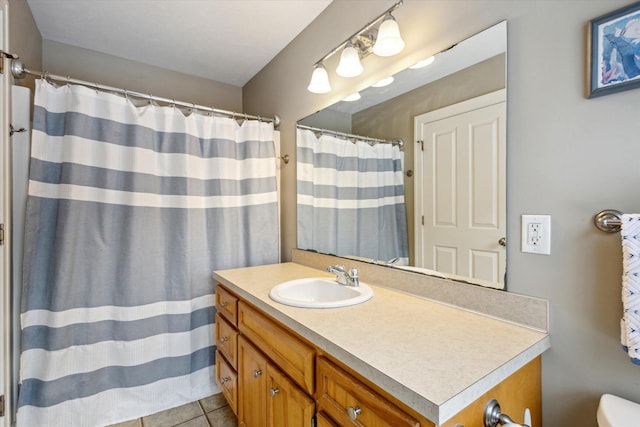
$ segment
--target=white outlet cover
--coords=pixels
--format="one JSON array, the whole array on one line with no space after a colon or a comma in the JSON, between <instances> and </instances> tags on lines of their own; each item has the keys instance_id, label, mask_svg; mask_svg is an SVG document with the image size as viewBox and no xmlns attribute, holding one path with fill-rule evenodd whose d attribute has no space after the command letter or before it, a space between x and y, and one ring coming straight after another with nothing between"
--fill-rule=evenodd
<instances>
[{"instance_id":1,"label":"white outlet cover","mask_svg":"<svg viewBox=\"0 0 640 427\"><path fill-rule=\"evenodd\" d=\"M521 221L522 225L521 232L521 252L543 254L550 255L551 231L551 217L548 215L521 215ZM534 223L540 224L540 245L532 245L528 243L528 234L529 224Z\"/></svg>"}]
</instances>

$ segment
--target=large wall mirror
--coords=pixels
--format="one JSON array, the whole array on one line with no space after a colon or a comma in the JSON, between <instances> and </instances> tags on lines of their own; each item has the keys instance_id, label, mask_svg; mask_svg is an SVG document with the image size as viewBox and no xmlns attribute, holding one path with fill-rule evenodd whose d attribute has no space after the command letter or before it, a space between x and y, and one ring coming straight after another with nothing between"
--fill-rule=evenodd
<instances>
[{"instance_id":1,"label":"large wall mirror","mask_svg":"<svg viewBox=\"0 0 640 427\"><path fill-rule=\"evenodd\" d=\"M297 132L297 248L337 255L501 289L505 289L506 271L506 75L507 33L506 22L501 22L435 55L423 67L410 67L381 82L360 92L358 100L343 100L299 121Z\"/></svg>"}]
</instances>

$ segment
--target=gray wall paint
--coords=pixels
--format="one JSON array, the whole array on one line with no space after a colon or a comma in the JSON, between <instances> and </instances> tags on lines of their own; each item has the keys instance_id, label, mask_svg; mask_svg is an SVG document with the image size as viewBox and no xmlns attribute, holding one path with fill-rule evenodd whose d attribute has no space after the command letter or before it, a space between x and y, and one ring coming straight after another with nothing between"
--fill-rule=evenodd
<instances>
[{"instance_id":1,"label":"gray wall paint","mask_svg":"<svg viewBox=\"0 0 640 427\"><path fill-rule=\"evenodd\" d=\"M89 50L46 40L43 43L43 69L57 75L67 76L120 88L125 88L134 91L186 102L193 102L200 105L239 112L242 112L242 88L153 66Z\"/></svg>"},{"instance_id":2,"label":"gray wall paint","mask_svg":"<svg viewBox=\"0 0 640 427\"><path fill-rule=\"evenodd\" d=\"M606 391L640 402L640 367L631 364L619 345L621 255L619 235L608 235L593 228L592 215L603 208L615 208L627 212L640 212L640 139L640 89L589 100L585 99L586 23L591 19L633 2L629 1L557 0L483 0L431 1L409 0L395 13L407 45L402 58L366 58L364 74L350 81L334 76L335 57L328 65L334 91L325 95L312 95L305 90L315 61L387 7L391 1L337 0L243 89L245 109L264 115L278 113L281 117L282 152L294 157L296 121L384 77L502 20L508 19L509 48L508 61L508 250L510 291L550 299L552 347L543 357L543 426L597 426L595 415L599 396ZM519 246L520 214L550 214L552 218L551 256L520 253ZM290 251L295 245L295 169L291 163L283 169L282 203L283 259L290 259Z\"/></svg>"}]
</instances>

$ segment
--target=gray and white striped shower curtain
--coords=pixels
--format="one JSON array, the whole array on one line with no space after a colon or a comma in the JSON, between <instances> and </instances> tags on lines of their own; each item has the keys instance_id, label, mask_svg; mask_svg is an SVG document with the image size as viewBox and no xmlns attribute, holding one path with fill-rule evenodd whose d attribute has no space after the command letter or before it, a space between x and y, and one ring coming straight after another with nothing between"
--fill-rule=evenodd
<instances>
[{"instance_id":1,"label":"gray and white striped shower curtain","mask_svg":"<svg viewBox=\"0 0 640 427\"><path fill-rule=\"evenodd\" d=\"M373 145L361 140L352 141L326 134L317 136L312 130L297 128L297 182L298 248L345 256L355 256L386 261L394 260L399 265L408 264L408 239L403 177L403 152L390 144L379 144Z\"/></svg>"},{"instance_id":2,"label":"gray and white striped shower curtain","mask_svg":"<svg viewBox=\"0 0 640 427\"><path fill-rule=\"evenodd\" d=\"M278 262L279 235L273 124L248 121L240 125L235 120L193 113L186 115L178 109L149 104L139 107L122 97L74 85L56 87L41 79L36 86L29 188L26 223L21 316L22 343L17 422L19 427L46 426L101 426L135 418L202 398L217 391L214 376L214 324L215 306L211 276L212 270Z\"/></svg>"}]
</instances>

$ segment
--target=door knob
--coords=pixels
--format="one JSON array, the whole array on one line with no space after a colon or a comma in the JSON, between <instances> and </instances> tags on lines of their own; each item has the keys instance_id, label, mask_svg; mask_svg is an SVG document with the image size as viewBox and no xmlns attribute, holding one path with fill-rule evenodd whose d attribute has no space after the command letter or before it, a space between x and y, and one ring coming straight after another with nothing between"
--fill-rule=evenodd
<instances>
[{"instance_id":1,"label":"door knob","mask_svg":"<svg viewBox=\"0 0 640 427\"><path fill-rule=\"evenodd\" d=\"M253 373L254 378L256 378L262 374L262 371L258 369L259 370L254 370Z\"/></svg>"},{"instance_id":2,"label":"door knob","mask_svg":"<svg viewBox=\"0 0 640 427\"><path fill-rule=\"evenodd\" d=\"M279 388L271 388L270 390L270 394L272 398L276 396L280 391Z\"/></svg>"},{"instance_id":3,"label":"door knob","mask_svg":"<svg viewBox=\"0 0 640 427\"><path fill-rule=\"evenodd\" d=\"M503 237L499 239L498 244L501 246L506 247L506 237Z\"/></svg>"}]
</instances>

